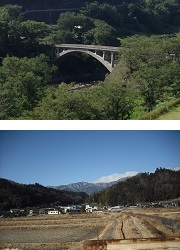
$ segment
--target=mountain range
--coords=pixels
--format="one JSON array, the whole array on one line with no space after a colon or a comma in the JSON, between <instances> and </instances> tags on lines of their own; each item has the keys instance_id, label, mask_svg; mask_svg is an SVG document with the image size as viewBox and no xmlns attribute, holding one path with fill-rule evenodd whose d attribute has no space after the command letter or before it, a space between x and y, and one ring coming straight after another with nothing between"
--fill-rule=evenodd
<instances>
[{"instance_id":1,"label":"mountain range","mask_svg":"<svg viewBox=\"0 0 180 250\"><path fill-rule=\"evenodd\" d=\"M56 186L54 186L52 187L58 190L63 190L77 192L83 192L89 195L93 194L94 193L99 192L107 188L112 186L113 185L118 183L119 182L125 181L127 179L131 177L132 176L127 177L121 178L115 181L109 182L92 183L84 182L73 183L71 184Z\"/></svg>"},{"instance_id":2,"label":"mountain range","mask_svg":"<svg viewBox=\"0 0 180 250\"><path fill-rule=\"evenodd\" d=\"M66 185L52 186L50 187L59 190L64 190L72 192L83 192L89 195L93 194L94 193L99 192L103 190L112 186L113 185L126 180L130 178L139 174L140 174L140 172L136 172L135 171L131 172L127 172L122 174L113 174L108 176L104 176L98 179L94 182L93 183L85 182L80 182L68 184ZM168 168L174 171L179 171L180 169L180 167L175 167L177 168ZM113 181L110 181L111 180Z\"/></svg>"}]
</instances>

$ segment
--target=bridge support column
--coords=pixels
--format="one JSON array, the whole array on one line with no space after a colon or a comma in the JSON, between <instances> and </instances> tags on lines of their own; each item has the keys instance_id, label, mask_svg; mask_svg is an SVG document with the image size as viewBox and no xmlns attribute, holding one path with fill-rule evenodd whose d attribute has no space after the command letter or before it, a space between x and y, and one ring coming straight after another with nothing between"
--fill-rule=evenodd
<instances>
[{"instance_id":1,"label":"bridge support column","mask_svg":"<svg viewBox=\"0 0 180 250\"><path fill-rule=\"evenodd\" d=\"M111 65L113 68L114 64L114 52L111 52Z\"/></svg>"},{"instance_id":2,"label":"bridge support column","mask_svg":"<svg viewBox=\"0 0 180 250\"><path fill-rule=\"evenodd\" d=\"M105 51L103 51L103 60L105 60Z\"/></svg>"},{"instance_id":3,"label":"bridge support column","mask_svg":"<svg viewBox=\"0 0 180 250\"><path fill-rule=\"evenodd\" d=\"M55 52L56 56L60 57L59 56L59 48L56 48Z\"/></svg>"}]
</instances>

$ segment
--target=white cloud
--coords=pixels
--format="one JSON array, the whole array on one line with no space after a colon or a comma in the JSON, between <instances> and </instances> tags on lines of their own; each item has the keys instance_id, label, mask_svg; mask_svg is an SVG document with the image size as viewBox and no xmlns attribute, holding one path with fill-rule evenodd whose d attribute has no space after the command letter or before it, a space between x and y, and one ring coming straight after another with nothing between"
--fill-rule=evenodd
<instances>
[{"instance_id":1,"label":"white cloud","mask_svg":"<svg viewBox=\"0 0 180 250\"><path fill-rule=\"evenodd\" d=\"M116 181L122 178L131 177L136 175L140 173L136 171L128 171L130 172L120 173L115 173L111 175L107 176L103 176L99 178L92 182L93 183L104 183L102 182L106 183L114 181ZM177 167L173 168L166 168L169 169L176 171L179 171L180 169L180 167ZM155 171L156 170L152 171L149 173L154 173Z\"/></svg>"},{"instance_id":2,"label":"white cloud","mask_svg":"<svg viewBox=\"0 0 180 250\"><path fill-rule=\"evenodd\" d=\"M111 175L107 176L103 176L99 178L92 182L95 183L106 182L106 183L114 181L116 181L122 178L134 176L138 174L140 172L133 171L132 172L128 172L120 174L121 173L115 173Z\"/></svg>"},{"instance_id":3,"label":"white cloud","mask_svg":"<svg viewBox=\"0 0 180 250\"><path fill-rule=\"evenodd\" d=\"M180 167L176 167L174 168L170 168L171 170L178 171L180 170Z\"/></svg>"}]
</instances>

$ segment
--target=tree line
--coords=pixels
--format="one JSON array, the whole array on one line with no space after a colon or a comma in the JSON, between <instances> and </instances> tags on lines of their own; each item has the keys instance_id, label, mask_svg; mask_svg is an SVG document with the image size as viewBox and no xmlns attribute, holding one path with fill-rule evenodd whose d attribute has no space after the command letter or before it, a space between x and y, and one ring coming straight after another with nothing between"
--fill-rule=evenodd
<instances>
[{"instance_id":1,"label":"tree line","mask_svg":"<svg viewBox=\"0 0 180 250\"><path fill-rule=\"evenodd\" d=\"M23 11L31 9L48 9L69 8L76 7L80 8L84 7L81 12L86 14L86 16L91 17L97 19L103 20L114 27L119 31L127 33L130 32L150 32L154 33L168 31L172 31L173 27L177 29L178 25L180 21L179 16L179 0L167 0L163 1L157 0L125 0L95 0L97 1L89 0L60 0L39 0L38 2L35 0L30 1L28 0L1 0L0 6L8 4L16 4L23 7Z\"/></svg>"}]
</instances>

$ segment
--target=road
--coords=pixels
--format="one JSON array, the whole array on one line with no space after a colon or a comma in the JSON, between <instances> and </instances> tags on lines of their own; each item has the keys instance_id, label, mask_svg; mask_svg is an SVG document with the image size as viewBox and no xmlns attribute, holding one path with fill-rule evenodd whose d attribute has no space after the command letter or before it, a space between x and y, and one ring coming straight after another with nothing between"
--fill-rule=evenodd
<instances>
[{"instance_id":1,"label":"road","mask_svg":"<svg viewBox=\"0 0 180 250\"><path fill-rule=\"evenodd\" d=\"M95 50L110 51L117 52L119 51L119 47L107 46L96 45L92 45L76 44L55 44L54 47L59 48L74 49L80 49L91 50Z\"/></svg>"}]
</instances>

